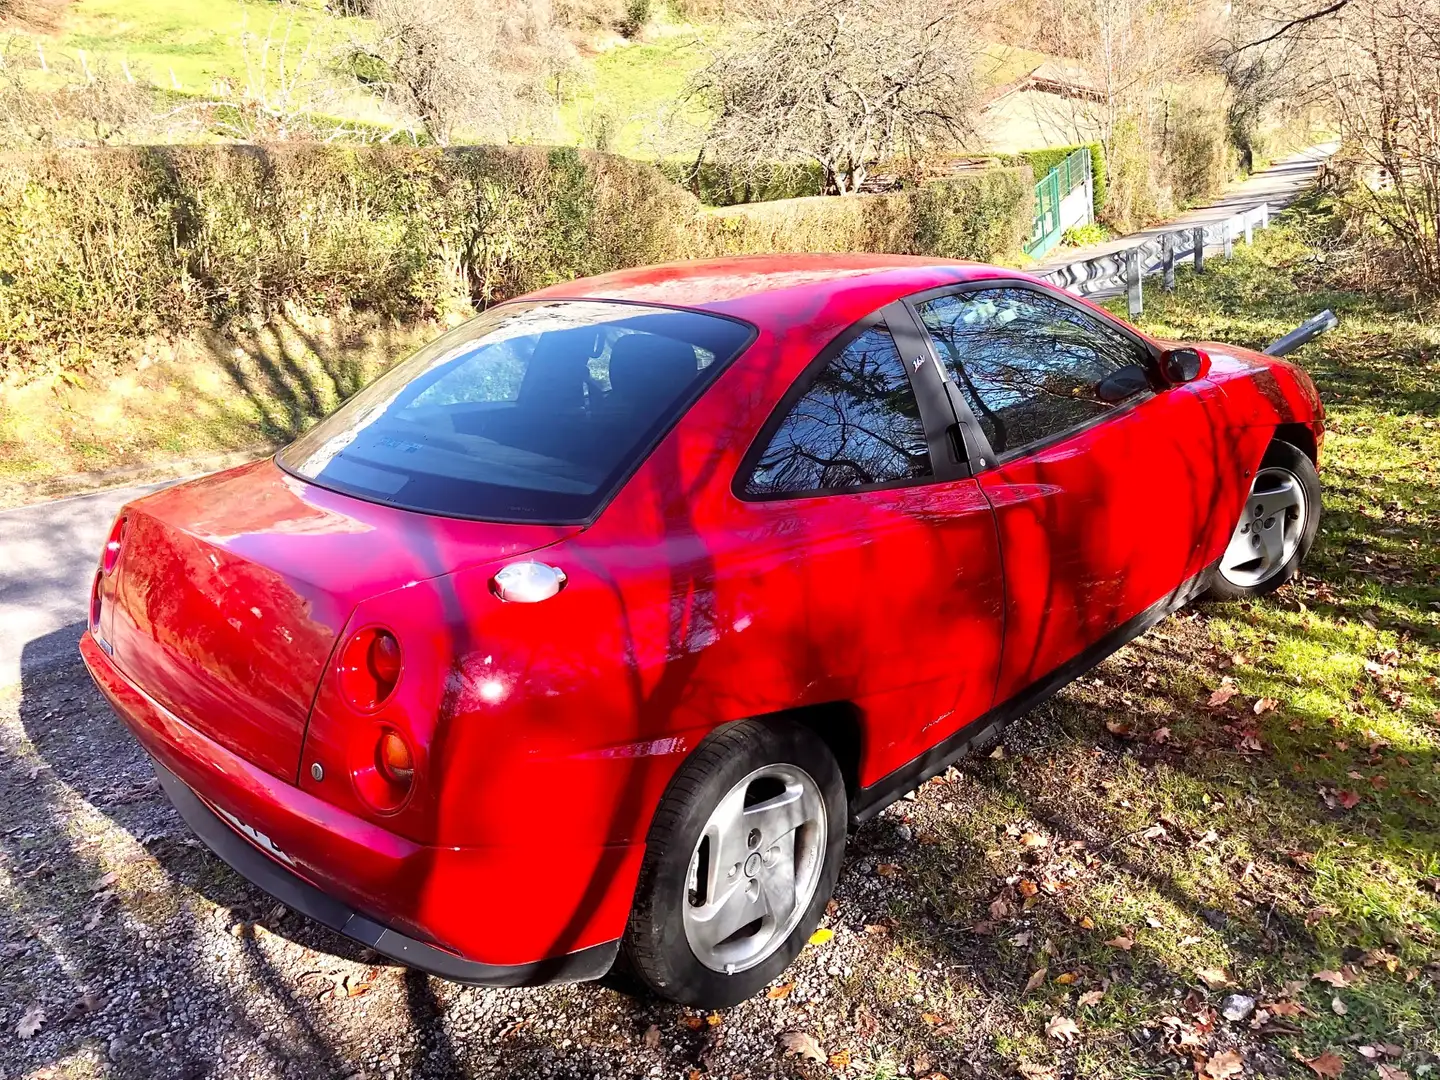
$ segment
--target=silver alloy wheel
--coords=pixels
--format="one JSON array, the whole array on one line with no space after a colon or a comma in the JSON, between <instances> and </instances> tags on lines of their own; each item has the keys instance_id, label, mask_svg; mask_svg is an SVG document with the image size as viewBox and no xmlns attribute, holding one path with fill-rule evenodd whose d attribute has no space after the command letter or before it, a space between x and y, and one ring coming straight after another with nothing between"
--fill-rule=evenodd
<instances>
[{"instance_id":1,"label":"silver alloy wheel","mask_svg":"<svg viewBox=\"0 0 1440 1080\"><path fill-rule=\"evenodd\" d=\"M1293 473L1282 467L1266 467L1257 473L1240 520L1220 561L1219 570L1226 581L1238 587L1249 588L1265 582L1288 563L1301 543L1309 510L1303 482Z\"/></svg>"},{"instance_id":2,"label":"silver alloy wheel","mask_svg":"<svg viewBox=\"0 0 1440 1080\"><path fill-rule=\"evenodd\" d=\"M793 764L771 764L750 772L719 801L706 823L689 862L683 920L687 941L696 958L710 969L730 975L763 962L783 945L810 905L819 882L827 840L826 806L818 786L809 774Z\"/></svg>"}]
</instances>

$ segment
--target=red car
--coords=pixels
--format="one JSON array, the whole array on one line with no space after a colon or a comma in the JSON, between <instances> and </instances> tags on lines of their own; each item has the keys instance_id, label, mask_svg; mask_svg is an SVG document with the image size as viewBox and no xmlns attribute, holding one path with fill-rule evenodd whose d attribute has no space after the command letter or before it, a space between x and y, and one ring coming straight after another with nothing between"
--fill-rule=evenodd
<instances>
[{"instance_id":1,"label":"red car","mask_svg":"<svg viewBox=\"0 0 1440 1080\"><path fill-rule=\"evenodd\" d=\"M790 964L819 920L839 871L848 832L1192 597L1264 594L1293 576L1317 532L1322 408L1310 379L1289 364L1239 348L1154 341L1099 309L1010 270L889 256L784 256L634 269L547 289L488 310L393 369L274 457L143 497L121 512L103 554L81 651L97 683L144 746L181 815L227 863L288 905L406 965L463 982L510 985L601 976L623 948L637 976L664 997L711 1008L749 997Z\"/></svg>"}]
</instances>

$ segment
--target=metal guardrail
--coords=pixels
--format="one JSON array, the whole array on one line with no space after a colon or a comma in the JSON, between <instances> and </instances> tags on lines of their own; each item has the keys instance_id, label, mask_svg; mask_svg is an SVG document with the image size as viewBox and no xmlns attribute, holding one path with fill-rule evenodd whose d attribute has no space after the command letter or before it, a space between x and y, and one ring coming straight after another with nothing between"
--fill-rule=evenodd
<instances>
[{"instance_id":1,"label":"metal guardrail","mask_svg":"<svg viewBox=\"0 0 1440 1080\"><path fill-rule=\"evenodd\" d=\"M1091 174L1090 148L1081 147L1070 154L1036 183L1034 191L1035 197L1034 218L1031 237L1021 246L1025 253L1036 258L1043 256L1059 242L1065 227L1061 214L1062 201L1076 188L1088 182Z\"/></svg>"},{"instance_id":2,"label":"metal guardrail","mask_svg":"<svg viewBox=\"0 0 1440 1080\"><path fill-rule=\"evenodd\" d=\"M1129 312L1133 319L1143 313L1143 278L1156 273L1163 275L1163 288L1174 289L1176 263L1187 258L1192 260L1196 272L1203 272L1206 254L1230 255L1236 240L1251 242L1255 230L1269 227L1270 204L1263 203L1218 221L1146 235L1130 246L1087 259L1082 259L1038 275L1046 280L1076 294L1093 298L1127 295Z\"/></svg>"},{"instance_id":3,"label":"metal guardrail","mask_svg":"<svg viewBox=\"0 0 1440 1080\"><path fill-rule=\"evenodd\" d=\"M1298 327L1265 347L1264 353L1272 356L1281 357L1288 355L1317 337L1335 328L1338 324L1338 318L1333 311L1327 309L1307 320Z\"/></svg>"}]
</instances>

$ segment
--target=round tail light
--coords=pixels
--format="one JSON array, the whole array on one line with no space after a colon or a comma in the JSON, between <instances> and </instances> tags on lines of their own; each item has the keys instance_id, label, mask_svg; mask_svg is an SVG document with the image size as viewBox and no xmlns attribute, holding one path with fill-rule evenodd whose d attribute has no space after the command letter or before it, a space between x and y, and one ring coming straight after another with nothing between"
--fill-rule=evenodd
<instances>
[{"instance_id":1,"label":"round tail light","mask_svg":"<svg viewBox=\"0 0 1440 1080\"><path fill-rule=\"evenodd\" d=\"M103 550L101 567L105 574L110 574L118 562L128 518L121 516L113 525Z\"/></svg>"},{"instance_id":2,"label":"round tail light","mask_svg":"<svg viewBox=\"0 0 1440 1080\"><path fill-rule=\"evenodd\" d=\"M349 704L360 712L372 712L379 708L391 697L401 676L403 665L400 645L394 634L383 628L371 627L358 632L351 637L342 651L338 671L342 693Z\"/></svg>"}]
</instances>

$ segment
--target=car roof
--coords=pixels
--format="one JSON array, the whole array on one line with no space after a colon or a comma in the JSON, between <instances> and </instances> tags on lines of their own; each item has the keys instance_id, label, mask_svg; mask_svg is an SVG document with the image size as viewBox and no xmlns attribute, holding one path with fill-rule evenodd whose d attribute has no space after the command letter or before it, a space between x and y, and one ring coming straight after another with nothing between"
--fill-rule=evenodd
<instances>
[{"instance_id":1,"label":"car roof","mask_svg":"<svg viewBox=\"0 0 1440 1080\"><path fill-rule=\"evenodd\" d=\"M1031 280L1020 272L977 263L914 256L875 254L786 254L741 256L665 264L626 269L548 287L525 297L616 300L709 310L743 319L773 330L777 321L792 322L797 313L816 313L822 308L841 308L850 316L867 313L912 293L952 283L1001 277Z\"/></svg>"}]
</instances>

